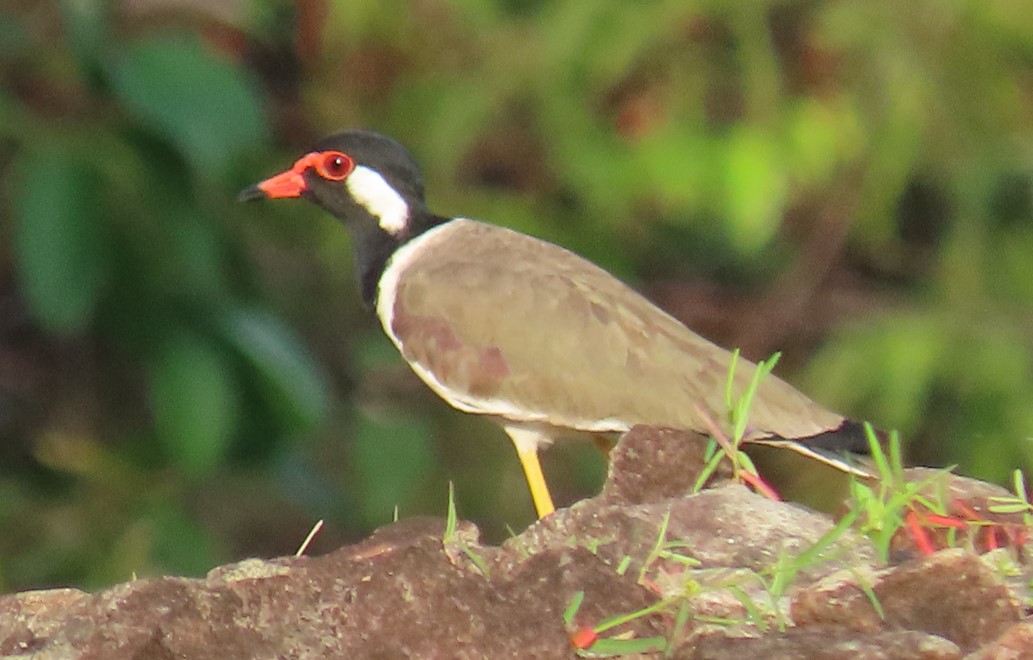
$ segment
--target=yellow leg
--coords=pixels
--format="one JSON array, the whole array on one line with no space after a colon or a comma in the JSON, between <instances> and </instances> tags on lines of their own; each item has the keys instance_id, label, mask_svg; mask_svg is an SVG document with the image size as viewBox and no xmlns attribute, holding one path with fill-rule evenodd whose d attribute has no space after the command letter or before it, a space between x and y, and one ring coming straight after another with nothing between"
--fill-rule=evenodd
<instances>
[{"instance_id":1,"label":"yellow leg","mask_svg":"<svg viewBox=\"0 0 1033 660\"><path fill-rule=\"evenodd\" d=\"M554 512L555 508L537 455L538 446L547 439L537 432L523 428L510 426L505 428L513 441L523 468L530 492L539 518L543 518Z\"/></svg>"}]
</instances>

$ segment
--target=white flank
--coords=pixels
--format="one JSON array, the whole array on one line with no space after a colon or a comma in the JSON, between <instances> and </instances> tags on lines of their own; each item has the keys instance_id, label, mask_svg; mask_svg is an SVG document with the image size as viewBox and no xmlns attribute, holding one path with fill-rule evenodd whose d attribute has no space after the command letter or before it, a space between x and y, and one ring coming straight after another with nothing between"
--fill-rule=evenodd
<instances>
[{"instance_id":1,"label":"white flank","mask_svg":"<svg viewBox=\"0 0 1033 660\"><path fill-rule=\"evenodd\" d=\"M363 166L358 166L347 176L346 185L353 198L378 220L379 226L392 235L396 235L406 229L409 221L409 208L402 196L378 173Z\"/></svg>"},{"instance_id":2,"label":"white flank","mask_svg":"<svg viewBox=\"0 0 1033 660\"><path fill-rule=\"evenodd\" d=\"M504 399L473 397L466 393L456 391L441 381L421 364L410 361L411 368L435 393L455 408L468 413L491 415L521 422L542 422L550 426L565 427L581 431L602 433L627 431L630 427L628 423L619 419L587 420L559 419L555 413L531 410ZM470 220L457 218L429 230L402 245L390 258L379 282L376 305L376 312L387 335L404 356L404 351L400 341L393 331L393 318L398 284L406 269L422 250L431 248L433 243L446 239L449 231Z\"/></svg>"}]
</instances>

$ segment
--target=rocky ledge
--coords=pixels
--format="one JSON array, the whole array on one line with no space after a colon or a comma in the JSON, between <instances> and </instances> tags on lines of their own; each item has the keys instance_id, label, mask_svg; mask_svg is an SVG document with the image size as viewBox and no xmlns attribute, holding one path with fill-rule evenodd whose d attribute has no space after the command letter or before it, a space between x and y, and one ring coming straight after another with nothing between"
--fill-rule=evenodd
<instances>
[{"instance_id":1,"label":"rocky ledge","mask_svg":"<svg viewBox=\"0 0 1033 660\"><path fill-rule=\"evenodd\" d=\"M869 537L837 525L834 519L796 505L763 498L719 474L704 491L689 495L703 461L703 438L669 430L637 427L613 449L609 479L600 495L555 513L499 547L482 545L472 523L410 518L381 529L366 540L324 556L247 560L214 569L203 579L168 577L131 581L94 594L67 588L0 596L0 654L7 658L396 658L562 658L613 653L627 657L726 658L1033 658L1033 633L1022 513L989 514L988 497L1009 495L995 486L945 474L934 485L969 512L969 533L934 531L936 544L954 546L934 553L900 533L892 541L892 561L883 561ZM989 542L986 532L999 525L1010 531ZM908 471L908 478L929 480L929 472Z\"/></svg>"}]
</instances>

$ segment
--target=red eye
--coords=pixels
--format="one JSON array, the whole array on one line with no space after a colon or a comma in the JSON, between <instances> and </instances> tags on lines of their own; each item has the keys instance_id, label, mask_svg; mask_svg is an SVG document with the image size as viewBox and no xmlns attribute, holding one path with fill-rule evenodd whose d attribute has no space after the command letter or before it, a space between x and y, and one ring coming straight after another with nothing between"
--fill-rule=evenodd
<instances>
[{"instance_id":1,"label":"red eye","mask_svg":"<svg viewBox=\"0 0 1033 660\"><path fill-rule=\"evenodd\" d=\"M351 173L355 166L354 161L344 153L333 151L321 153L315 164L316 172L323 178L333 181L339 181L344 179Z\"/></svg>"}]
</instances>

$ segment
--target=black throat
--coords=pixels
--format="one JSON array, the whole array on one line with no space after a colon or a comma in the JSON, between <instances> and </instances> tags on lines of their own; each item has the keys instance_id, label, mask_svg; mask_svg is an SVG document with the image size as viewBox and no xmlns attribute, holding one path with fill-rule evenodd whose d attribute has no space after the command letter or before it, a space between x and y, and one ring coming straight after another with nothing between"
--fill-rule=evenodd
<instances>
[{"instance_id":1,"label":"black throat","mask_svg":"<svg viewBox=\"0 0 1033 660\"><path fill-rule=\"evenodd\" d=\"M449 218L434 215L421 206L412 206L408 226L401 234L391 234L380 227L377 218L372 216L363 208L359 207L353 210L343 222L350 235L358 280L363 301L368 308L373 309L376 303L379 281L391 257L397 249L413 238L434 227L449 221Z\"/></svg>"}]
</instances>

